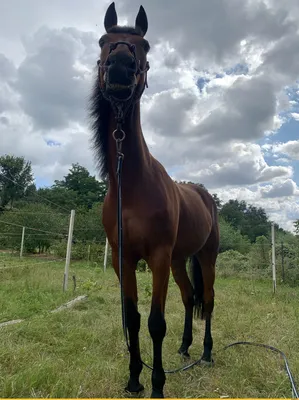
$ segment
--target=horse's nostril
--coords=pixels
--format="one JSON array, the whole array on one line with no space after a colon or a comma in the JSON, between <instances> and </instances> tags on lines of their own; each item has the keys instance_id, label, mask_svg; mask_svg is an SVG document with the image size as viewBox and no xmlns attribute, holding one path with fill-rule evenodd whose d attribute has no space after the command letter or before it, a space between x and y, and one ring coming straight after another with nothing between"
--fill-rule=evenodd
<instances>
[{"instance_id":1,"label":"horse's nostril","mask_svg":"<svg viewBox=\"0 0 299 400\"><path fill-rule=\"evenodd\" d=\"M135 58L131 55L127 53L121 52L117 52L119 53L111 54L107 59L105 64L107 68L108 67L114 66L120 68L124 68L128 70L132 70L136 71L137 67L137 66Z\"/></svg>"},{"instance_id":2,"label":"horse's nostril","mask_svg":"<svg viewBox=\"0 0 299 400\"><path fill-rule=\"evenodd\" d=\"M135 59L132 59L131 63L129 67L130 68L136 70L136 64Z\"/></svg>"}]
</instances>

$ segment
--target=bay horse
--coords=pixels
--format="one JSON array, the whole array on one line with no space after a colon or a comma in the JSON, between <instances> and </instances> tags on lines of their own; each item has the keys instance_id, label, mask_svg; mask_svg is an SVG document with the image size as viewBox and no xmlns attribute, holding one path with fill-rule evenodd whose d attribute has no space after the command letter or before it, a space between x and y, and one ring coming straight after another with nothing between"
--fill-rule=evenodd
<instances>
[{"instance_id":1,"label":"bay horse","mask_svg":"<svg viewBox=\"0 0 299 400\"><path fill-rule=\"evenodd\" d=\"M123 289L126 321L129 340L130 363L129 368L130 373L126 391L136 394L144 389L139 379L143 367L139 345L140 316L137 306L138 298L136 276L136 267L139 260L145 259L152 273L152 296L148 327L153 344L152 398L164 398L163 392L166 379L162 361L162 344L166 334L165 305L171 268L174 279L180 290L185 310L184 329L179 353L188 358L188 350L192 342L192 317L201 314L201 318L205 320L205 330L202 360L211 364L213 343L211 331L211 318L214 306L215 265L219 246L219 229L216 205L211 195L198 185L174 183L163 166L150 153L142 132L140 117L140 101L147 82L149 42L144 38L148 28L148 20L144 9L141 5L135 21L135 27L118 26L115 6L113 2L107 9L104 20L105 34L99 39L100 51L97 71L90 100L90 114L95 152L102 179L108 178L109 186L103 205L102 221L112 252L112 262L116 275L120 278L118 250L117 197L118 182L116 169L118 150L116 144L122 141L122 153L124 157L122 176L123 270ZM185 265L190 258L190 279ZM116 111L120 109L124 111L121 119ZM114 136L121 133L121 139Z\"/></svg>"}]
</instances>

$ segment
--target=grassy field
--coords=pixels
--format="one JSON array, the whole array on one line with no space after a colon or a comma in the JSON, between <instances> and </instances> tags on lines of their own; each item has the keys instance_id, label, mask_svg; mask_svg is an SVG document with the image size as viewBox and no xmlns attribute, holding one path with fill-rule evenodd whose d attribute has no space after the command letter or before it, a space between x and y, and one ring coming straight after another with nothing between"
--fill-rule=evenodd
<instances>
[{"instance_id":1,"label":"grassy field","mask_svg":"<svg viewBox=\"0 0 299 400\"><path fill-rule=\"evenodd\" d=\"M74 294L71 279L68 293L62 293L63 264L25 258L21 261L1 255L0 262L0 322L21 318L27 319L22 323L0 328L0 397L127 397L123 391L128 375L128 356L122 334L120 307L120 293L118 283L110 267L105 274L100 268L77 263L72 264L71 274L75 273L78 286ZM210 397L291 397L290 385L281 359L267 350L245 347L237 347L223 351L224 346L234 341L245 340L271 344L285 352L295 379L299 380L299 360L298 356L299 340L299 289L279 285L276 297L272 295L271 281L265 282L247 279L229 278L218 278L215 287L216 301L213 321L214 355L215 364L213 368L198 366L186 372L166 376L165 397L197 398ZM166 311L167 325L167 334L164 344L164 367L170 369L184 364L177 352L181 340L184 316L178 288L171 278L169 288ZM152 362L150 337L147 328L151 287L151 275L147 273L138 273L140 311L142 316L141 339L141 350L144 361ZM190 351L192 359L198 358L202 353L203 321L195 321L194 326L194 341ZM79 294L87 294L88 298L71 309L53 314L49 312ZM145 387L144 397L150 396L151 371L144 369L140 378Z\"/></svg>"}]
</instances>

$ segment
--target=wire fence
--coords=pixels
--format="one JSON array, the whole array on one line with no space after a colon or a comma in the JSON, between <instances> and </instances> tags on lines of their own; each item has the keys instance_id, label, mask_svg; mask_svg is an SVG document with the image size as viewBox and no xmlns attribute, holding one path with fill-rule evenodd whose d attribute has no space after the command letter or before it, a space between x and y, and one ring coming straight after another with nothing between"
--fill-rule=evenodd
<instances>
[{"instance_id":1,"label":"wire fence","mask_svg":"<svg viewBox=\"0 0 299 400\"><path fill-rule=\"evenodd\" d=\"M23 258L28 256L42 259L46 262L53 260L68 263L77 261L86 262L89 266L106 267L111 265L111 252L107 242L106 235L101 221L102 209L100 203L88 210L76 210L73 227L70 232L71 211L49 200L50 207L44 204L34 204L29 201L19 209L8 210L0 214L0 268L2 259L7 256ZM260 235L253 243L242 235L231 237L229 232L221 231L220 254L217 261L218 274L227 276L244 274L272 279L274 287L278 283L284 282L292 284L299 282L299 254L298 237L286 240L275 225L260 224L258 228L263 232L268 232L267 236ZM147 269L146 262L140 262L138 269L143 270ZM69 239L71 233L71 242Z\"/></svg>"},{"instance_id":2,"label":"wire fence","mask_svg":"<svg viewBox=\"0 0 299 400\"><path fill-rule=\"evenodd\" d=\"M18 268L40 266L47 267L56 263L60 264L64 290L66 290L68 283L75 276L69 277L68 273L71 263L79 262L96 267L107 265L110 261L109 250L105 257L106 243L106 236L101 221L101 205L97 205L91 210L79 211L74 219L72 228L70 232L71 213L67 214L51 209L47 206L35 205L38 210L31 210L32 206L29 202L19 210L7 210L0 214L0 270L8 270Z\"/></svg>"},{"instance_id":3,"label":"wire fence","mask_svg":"<svg viewBox=\"0 0 299 400\"><path fill-rule=\"evenodd\" d=\"M299 285L299 237L291 235L284 235L272 224L267 237L263 236L257 237L255 242L249 244L231 243L227 246L233 248L227 248L218 255L217 266L217 271L218 275L225 277L239 276L254 279L271 279L273 284L273 290L276 291L277 285L285 283L291 286L295 286Z\"/></svg>"}]
</instances>

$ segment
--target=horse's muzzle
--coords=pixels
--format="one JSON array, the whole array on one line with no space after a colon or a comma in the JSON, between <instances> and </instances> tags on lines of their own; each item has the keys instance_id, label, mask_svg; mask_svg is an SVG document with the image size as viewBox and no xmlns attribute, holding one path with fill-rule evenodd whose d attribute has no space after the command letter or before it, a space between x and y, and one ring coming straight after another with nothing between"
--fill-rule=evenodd
<instances>
[{"instance_id":1,"label":"horse's muzzle","mask_svg":"<svg viewBox=\"0 0 299 400\"><path fill-rule=\"evenodd\" d=\"M124 53L119 53L115 54L111 54L108 58L106 64L106 70L104 76L106 94L118 100L124 101L130 99L134 92L137 83L137 79L136 75L137 69L135 59L128 54Z\"/></svg>"}]
</instances>

